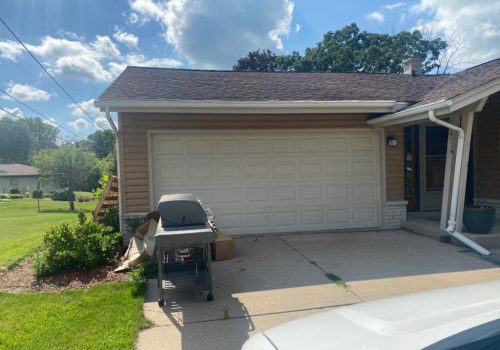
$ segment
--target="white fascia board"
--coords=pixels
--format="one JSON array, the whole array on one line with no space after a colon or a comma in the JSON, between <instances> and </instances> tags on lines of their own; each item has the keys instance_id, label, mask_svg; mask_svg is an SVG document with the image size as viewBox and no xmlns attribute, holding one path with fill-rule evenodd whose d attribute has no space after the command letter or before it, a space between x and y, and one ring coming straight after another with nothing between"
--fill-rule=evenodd
<instances>
[{"instance_id":1,"label":"white fascia board","mask_svg":"<svg viewBox=\"0 0 500 350\"><path fill-rule=\"evenodd\" d=\"M431 110L439 110L439 113L435 113L439 115L448 113L451 101L447 100L441 100L434 102L403 110L402 111L377 118L367 121L368 125L376 127L384 127L401 124L404 124L417 121L421 119L427 119L427 111Z\"/></svg>"},{"instance_id":2,"label":"white fascia board","mask_svg":"<svg viewBox=\"0 0 500 350\"><path fill-rule=\"evenodd\" d=\"M392 113L407 106L407 104L395 101L379 100L381 101L357 101L353 100L345 101L117 101L101 101L97 100L93 103L102 110L108 108L112 111L121 112L142 112L185 113L286 113Z\"/></svg>"}]
</instances>

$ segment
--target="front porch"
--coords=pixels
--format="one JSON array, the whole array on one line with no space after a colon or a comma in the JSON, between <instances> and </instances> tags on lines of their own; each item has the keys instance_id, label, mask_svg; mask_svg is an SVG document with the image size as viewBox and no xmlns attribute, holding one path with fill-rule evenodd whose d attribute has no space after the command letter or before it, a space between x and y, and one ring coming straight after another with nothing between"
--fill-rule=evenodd
<instances>
[{"instance_id":1,"label":"front porch","mask_svg":"<svg viewBox=\"0 0 500 350\"><path fill-rule=\"evenodd\" d=\"M391 132L396 127L400 127L403 135L401 154L403 158L404 195L402 199L408 202L406 209L408 219L403 225L407 229L420 234L436 238L443 236L450 237L445 231L449 231L453 236L482 254L488 254L479 245L490 249L500 247L500 221L496 223L491 233L486 235L476 235L467 232L463 224L464 208L469 205L495 207L499 220L500 204L500 92L493 92L488 95L468 95L467 102L458 103L452 100L438 104L416 107L414 111L402 112L370 122L375 126L390 127Z\"/></svg>"},{"instance_id":2,"label":"front porch","mask_svg":"<svg viewBox=\"0 0 500 350\"><path fill-rule=\"evenodd\" d=\"M441 212L416 212L412 213L410 212L407 216L407 220L403 224L403 228L411 232L424 236L441 240L441 239L450 237L452 243L463 245L460 242L452 238L443 231L440 226ZM496 249L500 248L500 221L498 218L492 230L489 234L477 234L469 233L465 228L462 232L466 237L487 249Z\"/></svg>"}]
</instances>

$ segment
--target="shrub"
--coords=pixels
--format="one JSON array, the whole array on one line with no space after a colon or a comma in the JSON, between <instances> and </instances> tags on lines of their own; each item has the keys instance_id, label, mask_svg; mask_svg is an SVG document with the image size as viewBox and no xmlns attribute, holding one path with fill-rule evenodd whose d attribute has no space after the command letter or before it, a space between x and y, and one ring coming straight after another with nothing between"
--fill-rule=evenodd
<instances>
[{"instance_id":1,"label":"shrub","mask_svg":"<svg viewBox=\"0 0 500 350\"><path fill-rule=\"evenodd\" d=\"M10 189L9 193L12 194L19 194L21 193L19 189L17 188L14 188Z\"/></svg>"},{"instance_id":2,"label":"shrub","mask_svg":"<svg viewBox=\"0 0 500 350\"><path fill-rule=\"evenodd\" d=\"M109 206L107 211L105 212L101 222L104 225L112 227L116 232L120 231L120 227L119 210L118 204L113 204Z\"/></svg>"},{"instance_id":3,"label":"shrub","mask_svg":"<svg viewBox=\"0 0 500 350\"><path fill-rule=\"evenodd\" d=\"M0 194L0 199L11 199L11 194L9 193L4 193Z\"/></svg>"},{"instance_id":4,"label":"shrub","mask_svg":"<svg viewBox=\"0 0 500 350\"><path fill-rule=\"evenodd\" d=\"M76 198L77 202L88 202L90 201L90 197L86 196L79 196L77 197Z\"/></svg>"},{"instance_id":5,"label":"shrub","mask_svg":"<svg viewBox=\"0 0 500 350\"><path fill-rule=\"evenodd\" d=\"M21 194L18 194L14 193L16 194L11 194L10 197L10 199L21 199L25 197Z\"/></svg>"},{"instance_id":6,"label":"shrub","mask_svg":"<svg viewBox=\"0 0 500 350\"><path fill-rule=\"evenodd\" d=\"M114 231L111 227L88 221L84 213L81 210L78 214L79 222L73 225L63 224L50 228L45 235L40 249L33 258L33 266L37 276L43 276L56 274L62 272L108 265L114 262L117 245L121 237L121 233Z\"/></svg>"},{"instance_id":7,"label":"shrub","mask_svg":"<svg viewBox=\"0 0 500 350\"><path fill-rule=\"evenodd\" d=\"M43 190L39 189L36 189L32 191L32 198L35 199L42 199L43 197Z\"/></svg>"},{"instance_id":8,"label":"shrub","mask_svg":"<svg viewBox=\"0 0 500 350\"><path fill-rule=\"evenodd\" d=\"M52 200L59 201L69 201L72 196L74 200L75 196L70 190L66 188L64 189L59 189L53 192L52 197L51 195Z\"/></svg>"}]
</instances>

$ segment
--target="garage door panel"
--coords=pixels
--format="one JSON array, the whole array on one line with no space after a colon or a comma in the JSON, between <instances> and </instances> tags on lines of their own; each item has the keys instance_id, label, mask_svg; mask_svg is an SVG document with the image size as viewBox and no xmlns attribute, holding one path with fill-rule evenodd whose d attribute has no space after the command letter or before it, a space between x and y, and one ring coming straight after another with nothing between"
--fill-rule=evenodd
<instances>
[{"instance_id":1,"label":"garage door panel","mask_svg":"<svg viewBox=\"0 0 500 350\"><path fill-rule=\"evenodd\" d=\"M161 194L186 192L195 194L214 211L218 226L232 234L276 232L378 226L379 195L377 138L373 132L354 132L318 131L277 133L253 131L230 133L210 133L154 134L152 139L153 181L154 200L156 204Z\"/></svg>"}]
</instances>

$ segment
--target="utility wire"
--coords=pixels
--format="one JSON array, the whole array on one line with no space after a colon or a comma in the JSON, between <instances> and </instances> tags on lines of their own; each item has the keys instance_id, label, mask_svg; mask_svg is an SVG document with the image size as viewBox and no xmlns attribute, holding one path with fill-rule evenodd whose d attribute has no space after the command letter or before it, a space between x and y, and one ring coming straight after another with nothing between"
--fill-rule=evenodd
<instances>
[{"instance_id":1,"label":"utility wire","mask_svg":"<svg viewBox=\"0 0 500 350\"><path fill-rule=\"evenodd\" d=\"M0 111L1 110L10 115L20 120L26 120L26 118L23 118L11 112L4 108L0 107ZM66 142L67 141L61 138L56 136L55 138L60 141L62 142ZM1 164L1 160L0 162ZM17 163L19 163L18 161Z\"/></svg>"},{"instance_id":2,"label":"utility wire","mask_svg":"<svg viewBox=\"0 0 500 350\"><path fill-rule=\"evenodd\" d=\"M99 125L96 121L75 99L69 93L54 77L34 55L14 32L0 16L0 21L6 28L15 38L20 44L45 72L54 82L67 96L89 119L93 121L96 126L103 130L105 129Z\"/></svg>"},{"instance_id":3,"label":"utility wire","mask_svg":"<svg viewBox=\"0 0 500 350\"><path fill-rule=\"evenodd\" d=\"M20 100L16 98L7 92L0 88L0 92L1 92L30 110L45 119L52 124L56 125L61 129L68 132L76 137L80 139L84 139L81 136L64 127L56 122L47 117L40 112L34 109Z\"/></svg>"}]
</instances>

